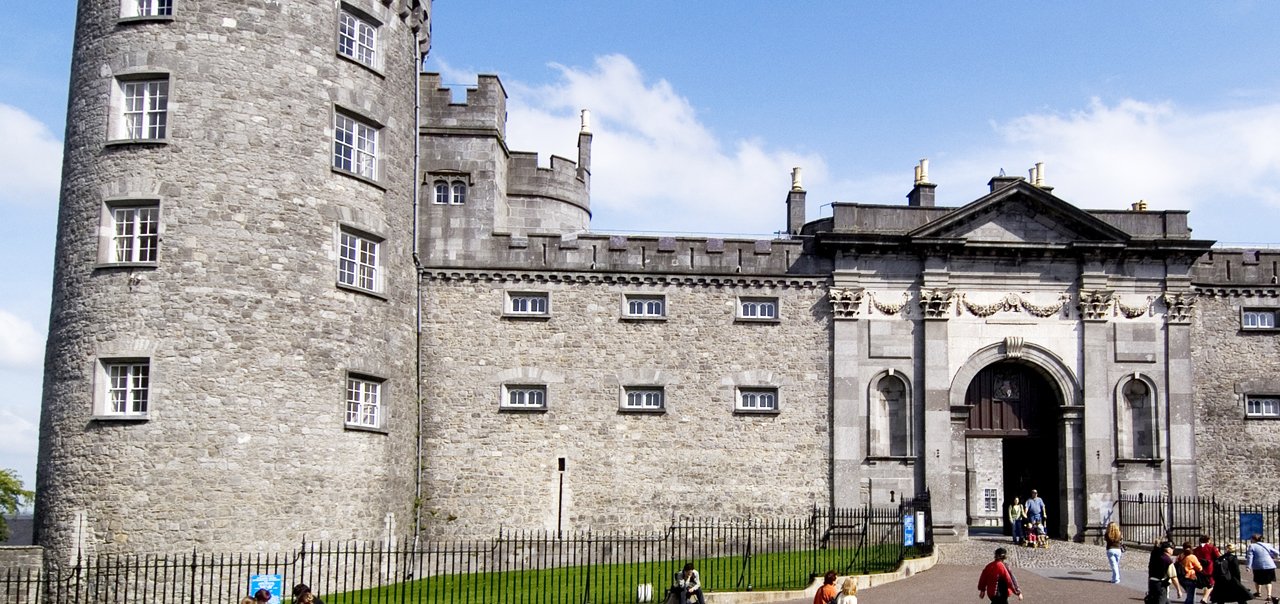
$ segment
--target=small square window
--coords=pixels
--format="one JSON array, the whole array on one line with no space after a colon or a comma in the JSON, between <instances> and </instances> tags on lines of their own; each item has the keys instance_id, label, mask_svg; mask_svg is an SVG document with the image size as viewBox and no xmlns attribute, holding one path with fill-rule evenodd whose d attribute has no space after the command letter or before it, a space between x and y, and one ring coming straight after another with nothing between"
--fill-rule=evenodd
<instances>
[{"instance_id":1,"label":"small square window","mask_svg":"<svg viewBox=\"0 0 1280 604\"><path fill-rule=\"evenodd\" d=\"M334 155L333 168L350 173L375 181L378 175L378 146L379 128L341 112L336 112L334 120Z\"/></svg>"},{"instance_id":2,"label":"small square window","mask_svg":"<svg viewBox=\"0 0 1280 604\"><path fill-rule=\"evenodd\" d=\"M737 392L735 410L741 412L772 413L779 411L779 393L777 388L739 388Z\"/></svg>"},{"instance_id":3,"label":"small square window","mask_svg":"<svg viewBox=\"0 0 1280 604\"><path fill-rule=\"evenodd\" d=\"M378 68L378 25L374 22L346 10L341 10L339 15L338 36L338 53L371 68Z\"/></svg>"},{"instance_id":4,"label":"small square window","mask_svg":"<svg viewBox=\"0 0 1280 604\"><path fill-rule=\"evenodd\" d=\"M1246 396L1246 417L1253 418L1280 418L1280 396L1275 396L1268 395L1264 396Z\"/></svg>"},{"instance_id":5,"label":"small square window","mask_svg":"<svg viewBox=\"0 0 1280 604\"><path fill-rule=\"evenodd\" d=\"M524 317L535 317L544 318L549 316L549 294L545 292L508 292L506 299L505 314L509 316Z\"/></svg>"},{"instance_id":6,"label":"small square window","mask_svg":"<svg viewBox=\"0 0 1280 604\"><path fill-rule=\"evenodd\" d=\"M637 295L629 294L624 296L623 305L623 317L630 319L644 319L653 320L666 318L666 312L665 297L660 295Z\"/></svg>"},{"instance_id":7,"label":"small square window","mask_svg":"<svg viewBox=\"0 0 1280 604\"><path fill-rule=\"evenodd\" d=\"M346 392L346 414L345 423L349 426L372 428L380 428L382 419L382 381L371 378L352 375L348 377Z\"/></svg>"},{"instance_id":8,"label":"small square window","mask_svg":"<svg viewBox=\"0 0 1280 604\"><path fill-rule=\"evenodd\" d=\"M381 242L369 236L344 229L340 230L338 276L338 284L377 293L382 291L382 273L380 269L381 255Z\"/></svg>"},{"instance_id":9,"label":"small square window","mask_svg":"<svg viewBox=\"0 0 1280 604\"><path fill-rule=\"evenodd\" d=\"M100 361L100 378L102 385L98 390L95 413L97 417L127 419L145 419L148 415L150 396L150 368L148 359L112 359Z\"/></svg>"},{"instance_id":10,"label":"small square window","mask_svg":"<svg viewBox=\"0 0 1280 604\"><path fill-rule=\"evenodd\" d=\"M167 138L167 117L169 93L169 79L167 75L160 77L155 76L121 79L116 79L113 94L113 110L110 139L114 141L159 141Z\"/></svg>"},{"instance_id":11,"label":"small square window","mask_svg":"<svg viewBox=\"0 0 1280 604\"><path fill-rule=\"evenodd\" d=\"M737 319L745 321L774 322L779 321L778 299L773 297L743 297L738 299L738 310Z\"/></svg>"},{"instance_id":12,"label":"small square window","mask_svg":"<svg viewBox=\"0 0 1280 604\"><path fill-rule=\"evenodd\" d=\"M621 409L625 411L650 412L662 412L665 408L665 395L663 387L645 386L625 387L623 391L623 397Z\"/></svg>"},{"instance_id":13,"label":"small square window","mask_svg":"<svg viewBox=\"0 0 1280 604\"><path fill-rule=\"evenodd\" d=\"M110 233L105 258L100 258L109 264L129 264L133 263L152 264L157 262L159 239L159 202L140 202L112 203L107 206L105 217L108 223L107 227Z\"/></svg>"},{"instance_id":14,"label":"small square window","mask_svg":"<svg viewBox=\"0 0 1280 604\"><path fill-rule=\"evenodd\" d=\"M1272 309L1243 309L1241 317L1241 323L1242 329L1249 330L1272 330L1277 328L1277 315L1279 311Z\"/></svg>"},{"instance_id":15,"label":"small square window","mask_svg":"<svg viewBox=\"0 0 1280 604\"><path fill-rule=\"evenodd\" d=\"M162 17L171 16L173 12L172 0L123 0L121 7L121 18L146 17Z\"/></svg>"},{"instance_id":16,"label":"small square window","mask_svg":"<svg viewBox=\"0 0 1280 604\"><path fill-rule=\"evenodd\" d=\"M985 513L994 513L998 511L998 507L997 490L993 488L985 488L983 491L983 509Z\"/></svg>"},{"instance_id":17,"label":"small square window","mask_svg":"<svg viewBox=\"0 0 1280 604\"><path fill-rule=\"evenodd\" d=\"M531 410L538 411L547 409L547 390L545 385L504 385L502 395L502 408L516 410Z\"/></svg>"}]
</instances>

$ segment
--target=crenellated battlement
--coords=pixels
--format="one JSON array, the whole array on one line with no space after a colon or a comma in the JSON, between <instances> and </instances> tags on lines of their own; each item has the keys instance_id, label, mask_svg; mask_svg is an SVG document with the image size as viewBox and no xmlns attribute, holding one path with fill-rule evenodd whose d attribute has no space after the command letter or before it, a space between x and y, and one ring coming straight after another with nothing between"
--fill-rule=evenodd
<instances>
[{"instance_id":1,"label":"crenellated battlement","mask_svg":"<svg viewBox=\"0 0 1280 604\"><path fill-rule=\"evenodd\" d=\"M479 75L476 87L468 87L465 103L454 103L451 88L442 86L440 73L422 73L420 82L423 98L423 127L430 132L454 130L494 130L499 138L505 137L507 95L498 77L494 75Z\"/></svg>"},{"instance_id":2,"label":"crenellated battlement","mask_svg":"<svg viewBox=\"0 0 1280 604\"><path fill-rule=\"evenodd\" d=\"M507 189L508 196L543 197L564 201L585 209L589 209L587 183L576 161L553 155L550 159L550 167L540 167L538 163L539 157L537 153L512 151L510 155Z\"/></svg>"},{"instance_id":3,"label":"crenellated battlement","mask_svg":"<svg viewBox=\"0 0 1280 604\"><path fill-rule=\"evenodd\" d=\"M431 23L430 18L431 4L430 0L383 0L391 9L402 18L415 35L418 45L419 56L425 56L430 48Z\"/></svg>"},{"instance_id":4,"label":"crenellated battlement","mask_svg":"<svg viewBox=\"0 0 1280 604\"><path fill-rule=\"evenodd\" d=\"M1193 282L1198 285L1249 285L1272 286L1280 284L1280 250L1266 250L1235 248L1215 248L1202 256L1193 267Z\"/></svg>"}]
</instances>

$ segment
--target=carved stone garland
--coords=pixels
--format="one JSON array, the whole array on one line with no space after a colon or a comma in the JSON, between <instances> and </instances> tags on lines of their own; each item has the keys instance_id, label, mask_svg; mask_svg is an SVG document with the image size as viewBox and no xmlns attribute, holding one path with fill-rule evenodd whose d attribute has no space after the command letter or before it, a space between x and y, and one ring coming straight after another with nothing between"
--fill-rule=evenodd
<instances>
[{"instance_id":1,"label":"carved stone garland","mask_svg":"<svg viewBox=\"0 0 1280 604\"><path fill-rule=\"evenodd\" d=\"M1047 318L1059 314L1065 306L1069 299L1068 295L1064 293L1059 295L1059 297L1055 303L1044 305L1037 305L1025 298L1020 298L1021 308L1032 315L1041 318Z\"/></svg>"},{"instance_id":2,"label":"carved stone garland","mask_svg":"<svg viewBox=\"0 0 1280 604\"><path fill-rule=\"evenodd\" d=\"M829 298L832 308L833 314L836 319L849 319L856 318L859 312L861 304L864 298L864 291L860 289L846 288L830 289Z\"/></svg>"},{"instance_id":3,"label":"carved stone garland","mask_svg":"<svg viewBox=\"0 0 1280 604\"><path fill-rule=\"evenodd\" d=\"M1116 310L1125 317L1131 319L1137 318L1146 315L1149 311L1154 298L1150 296L1146 297L1145 302L1135 306L1126 305L1121 297L1117 296L1114 298Z\"/></svg>"},{"instance_id":4,"label":"carved stone garland","mask_svg":"<svg viewBox=\"0 0 1280 604\"><path fill-rule=\"evenodd\" d=\"M895 304L882 302L876 298L875 294L869 293L867 295L871 300L873 306L880 312L887 315L896 315L901 311L909 300L909 294L906 292L902 292L902 302Z\"/></svg>"}]
</instances>

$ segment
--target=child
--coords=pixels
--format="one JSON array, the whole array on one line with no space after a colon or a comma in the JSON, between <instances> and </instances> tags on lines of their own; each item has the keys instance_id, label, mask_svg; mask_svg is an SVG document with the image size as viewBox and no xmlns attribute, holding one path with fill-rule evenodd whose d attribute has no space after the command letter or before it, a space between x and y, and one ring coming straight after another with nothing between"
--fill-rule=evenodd
<instances>
[{"instance_id":1,"label":"child","mask_svg":"<svg viewBox=\"0 0 1280 604\"><path fill-rule=\"evenodd\" d=\"M1028 527L1026 534L1026 546L1030 548L1035 548L1037 545L1039 530L1039 522L1032 522Z\"/></svg>"},{"instance_id":2,"label":"child","mask_svg":"<svg viewBox=\"0 0 1280 604\"><path fill-rule=\"evenodd\" d=\"M1036 546L1039 548L1048 548L1048 537L1043 523L1036 523Z\"/></svg>"}]
</instances>

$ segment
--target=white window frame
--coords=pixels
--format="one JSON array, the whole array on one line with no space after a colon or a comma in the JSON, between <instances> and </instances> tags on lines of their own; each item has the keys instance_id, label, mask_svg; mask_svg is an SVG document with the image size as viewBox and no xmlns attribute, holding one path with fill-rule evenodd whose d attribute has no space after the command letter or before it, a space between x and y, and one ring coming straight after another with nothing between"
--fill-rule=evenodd
<instances>
[{"instance_id":1,"label":"white window frame","mask_svg":"<svg viewBox=\"0 0 1280 604\"><path fill-rule=\"evenodd\" d=\"M778 413L780 409L780 389L772 386L761 386L759 387L738 387L735 391L735 411L741 413Z\"/></svg>"},{"instance_id":2,"label":"white window frame","mask_svg":"<svg viewBox=\"0 0 1280 604\"><path fill-rule=\"evenodd\" d=\"M345 111L334 111L333 160L332 166L336 170L376 181L379 173L378 148L381 127Z\"/></svg>"},{"instance_id":3,"label":"white window frame","mask_svg":"<svg viewBox=\"0 0 1280 604\"><path fill-rule=\"evenodd\" d=\"M441 179L436 179L433 184L433 202L438 205L465 205L469 191L469 186L466 181L458 179L451 180Z\"/></svg>"},{"instance_id":4,"label":"white window frame","mask_svg":"<svg viewBox=\"0 0 1280 604\"><path fill-rule=\"evenodd\" d=\"M778 297L758 296L743 296L738 299L737 306L737 319L745 321L764 322L776 322L780 320L779 301Z\"/></svg>"},{"instance_id":5,"label":"white window frame","mask_svg":"<svg viewBox=\"0 0 1280 604\"><path fill-rule=\"evenodd\" d=\"M509 384L503 385L501 395L500 408L506 410L535 411L545 411L548 407L548 390L546 384Z\"/></svg>"},{"instance_id":6,"label":"white window frame","mask_svg":"<svg viewBox=\"0 0 1280 604\"><path fill-rule=\"evenodd\" d=\"M383 240L371 235L345 227L339 227L337 283L342 286L376 294L383 292Z\"/></svg>"},{"instance_id":7,"label":"white window frame","mask_svg":"<svg viewBox=\"0 0 1280 604\"><path fill-rule=\"evenodd\" d=\"M173 0L122 0L120 18L158 18L173 17Z\"/></svg>"},{"instance_id":8,"label":"white window frame","mask_svg":"<svg viewBox=\"0 0 1280 604\"><path fill-rule=\"evenodd\" d=\"M665 411L665 389L661 386L645 385L643 386L627 386L623 388L620 401L620 411L639 412L660 413Z\"/></svg>"},{"instance_id":9,"label":"white window frame","mask_svg":"<svg viewBox=\"0 0 1280 604\"><path fill-rule=\"evenodd\" d=\"M1247 308L1241 310L1241 328L1244 330L1273 330L1277 329L1278 316L1280 309L1260 308Z\"/></svg>"},{"instance_id":10,"label":"white window frame","mask_svg":"<svg viewBox=\"0 0 1280 604\"><path fill-rule=\"evenodd\" d=\"M343 6L339 12L336 50L338 54L360 64L375 70L380 68L381 54L379 45L381 24L375 20Z\"/></svg>"},{"instance_id":11,"label":"white window frame","mask_svg":"<svg viewBox=\"0 0 1280 604\"><path fill-rule=\"evenodd\" d=\"M347 376L346 387L346 394L345 425L349 427L377 429L381 429L383 425L385 404L384 389L385 380L370 376L352 373Z\"/></svg>"},{"instance_id":12,"label":"white window frame","mask_svg":"<svg viewBox=\"0 0 1280 604\"><path fill-rule=\"evenodd\" d=\"M544 318L550 316L551 306L550 296L548 292L517 291L518 292L506 292L504 302L504 315L511 317L525 317Z\"/></svg>"},{"instance_id":13,"label":"white window frame","mask_svg":"<svg viewBox=\"0 0 1280 604\"><path fill-rule=\"evenodd\" d=\"M136 141L164 141L168 139L169 103L171 96L170 77L166 74L117 76L113 81L111 133L110 140L127 142Z\"/></svg>"},{"instance_id":14,"label":"white window frame","mask_svg":"<svg viewBox=\"0 0 1280 604\"><path fill-rule=\"evenodd\" d=\"M667 316L667 303L666 296L661 294L624 294L622 302L622 315L623 319L644 320L665 320Z\"/></svg>"},{"instance_id":15,"label":"white window frame","mask_svg":"<svg viewBox=\"0 0 1280 604\"><path fill-rule=\"evenodd\" d=\"M992 514L999 511L998 496L997 489L993 488L984 488L982 493L983 505L983 509L984 513Z\"/></svg>"},{"instance_id":16,"label":"white window frame","mask_svg":"<svg viewBox=\"0 0 1280 604\"><path fill-rule=\"evenodd\" d=\"M150 358L111 358L98 360L98 376L99 384L96 389L94 415L99 418L112 419L144 419L148 418L152 402L152 380Z\"/></svg>"},{"instance_id":17,"label":"white window frame","mask_svg":"<svg viewBox=\"0 0 1280 604\"><path fill-rule=\"evenodd\" d=\"M1246 418L1253 419L1280 419L1280 395L1246 395L1245 400L1245 406Z\"/></svg>"},{"instance_id":18,"label":"white window frame","mask_svg":"<svg viewBox=\"0 0 1280 604\"><path fill-rule=\"evenodd\" d=\"M158 261L158 255L160 240L160 206L158 201L136 200L109 202L105 207L106 233L106 254L103 259L105 264L134 264L155 265Z\"/></svg>"}]
</instances>

